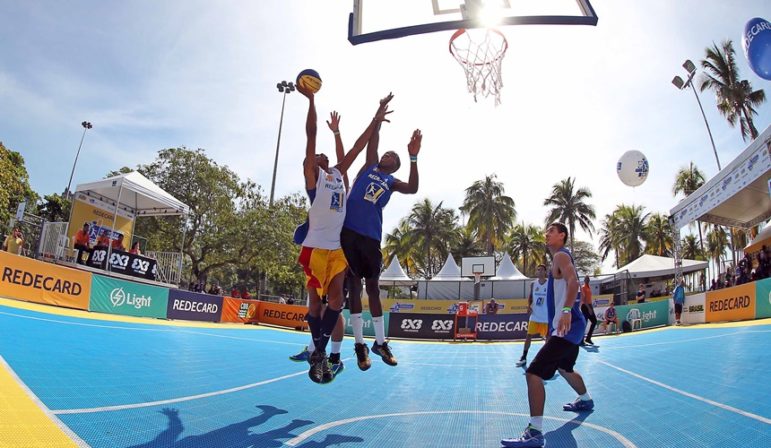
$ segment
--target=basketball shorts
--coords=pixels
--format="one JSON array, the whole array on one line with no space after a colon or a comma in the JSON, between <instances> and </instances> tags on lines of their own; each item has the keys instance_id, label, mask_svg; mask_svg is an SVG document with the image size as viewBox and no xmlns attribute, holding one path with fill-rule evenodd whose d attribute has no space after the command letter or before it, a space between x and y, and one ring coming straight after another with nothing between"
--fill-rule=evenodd
<instances>
[{"instance_id":1,"label":"basketball shorts","mask_svg":"<svg viewBox=\"0 0 771 448\"><path fill-rule=\"evenodd\" d=\"M530 320L528 324L528 328L527 335L540 335L546 337L548 330L548 323L537 322Z\"/></svg>"},{"instance_id":2,"label":"basketball shorts","mask_svg":"<svg viewBox=\"0 0 771 448\"><path fill-rule=\"evenodd\" d=\"M674 304L675 310L675 312L679 314L682 313L683 305L683 304L676 303Z\"/></svg>"},{"instance_id":3,"label":"basketball shorts","mask_svg":"<svg viewBox=\"0 0 771 448\"><path fill-rule=\"evenodd\" d=\"M538 353L526 371L546 380L551 379L558 368L572 373L579 351L579 346L561 337L551 336Z\"/></svg>"},{"instance_id":4,"label":"basketball shorts","mask_svg":"<svg viewBox=\"0 0 771 448\"><path fill-rule=\"evenodd\" d=\"M375 279L379 278L382 266L382 254L380 248L380 241L371 238L360 234L344 227L341 233L341 245L352 273L355 278Z\"/></svg>"},{"instance_id":5,"label":"basketball shorts","mask_svg":"<svg viewBox=\"0 0 771 448\"><path fill-rule=\"evenodd\" d=\"M332 250L307 247L303 246L299 255L298 262L302 267L306 276L306 286L309 288L314 288L321 298L327 294L329 285L334 277L343 272L347 269L347 263L342 249L336 249Z\"/></svg>"}]
</instances>

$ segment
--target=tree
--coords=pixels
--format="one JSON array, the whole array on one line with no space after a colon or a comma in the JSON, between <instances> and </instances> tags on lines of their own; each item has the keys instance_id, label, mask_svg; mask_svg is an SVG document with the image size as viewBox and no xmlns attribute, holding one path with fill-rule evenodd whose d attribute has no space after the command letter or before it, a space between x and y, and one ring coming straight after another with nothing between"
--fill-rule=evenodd
<instances>
[{"instance_id":1,"label":"tree","mask_svg":"<svg viewBox=\"0 0 771 448\"><path fill-rule=\"evenodd\" d=\"M721 226L713 225L711 230L707 235L707 253L714 262L715 269L714 273L719 274L720 272L721 261L723 258L725 250L728 245L728 238L726 232Z\"/></svg>"},{"instance_id":2,"label":"tree","mask_svg":"<svg viewBox=\"0 0 771 448\"><path fill-rule=\"evenodd\" d=\"M649 218L645 226L644 237L646 244L645 253L661 256L669 256L672 252L673 245L672 230L668 216L657 213L653 213Z\"/></svg>"},{"instance_id":3,"label":"tree","mask_svg":"<svg viewBox=\"0 0 771 448\"><path fill-rule=\"evenodd\" d=\"M719 47L715 42L712 47L705 49L706 58L700 62L706 72L702 80L700 91L710 89L715 93L718 111L724 116L733 128L738 121L743 141L749 137L754 140L758 136L758 132L754 125L752 117L757 114L756 107L762 104L765 100L765 94L763 90L753 90L749 81L741 80L735 58L735 51L731 40L724 40Z\"/></svg>"},{"instance_id":4,"label":"tree","mask_svg":"<svg viewBox=\"0 0 771 448\"><path fill-rule=\"evenodd\" d=\"M621 245L621 232L619 228L619 216L615 213L607 214L602 222L600 232L600 245L599 245L601 261L605 261L611 250L614 252L616 268L620 268L623 255Z\"/></svg>"},{"instance_id":5,"label":"tree","mask_svg":"<svg viewBox=\"0 0 771 448\"><path fill-rule=\"evenodd\" d=\"M705 176L691 161L688 167L683 167L677 172L675 182L672 191L675 198L679 193L683 193L685 197L686 197L693 193L705 183ZM704 251L701 223L698 219L696 222L698 227L700 247L702 252Z\"/></svg>"},{"instance_id":6,"label":"tree","mask_svg":"<svg viewBox=\"0 0 771 448\"><path fill-rule=\"evenodd\" d=\"M409 239L419 251L415 257L420 274L427 278L431 278L440 268L440 264L447 256L457 234L456 228L458 218L454 210L442 207L442 202L435 205L427 198L414 205L408 219L410 230L408 234Z\"/></svg>"},{"instance_id":7,"label":"tree","mask_svg":"<svg viewBox=\"0 0 771 448\"><path fill-rule=\"evenodd\" d=\"M38 198L37 194L32 190L29 184L29 176L26 169L23 156L18 152L13 151L7 148L0 141L0 233L6 233L9 229L7 227L11 217L15 215L16 209L21 202L26 201L29 206L33 206L36 202Z\"/></svg>"},{"instance_id":8,"label":"tree","mask_svg":"<svg viewBox=\"0 0 771 448\"><path fill-rule=\"evenodd\" d=\"M629 206L622 204L617 206L616 210L613 212L617 219L614 230L616 241L623 255L623 259L619 261L619 265L622 266L636 259L643 253L646 236L646 224L650 213L644 213L644 207L633 205Z\"/></svg>"},{"instance_id":9,"label":"tree","mask_svg":"<svg viewBox=\"0 0 771 448\"><path fill-rule=\"evenodd\" d=\"M530 276L535 276L535 267L538 263L543 262L546 250L544 232L539 228L533 225L528 225L523 223L514 226L511 232L508 242L508 249L514 260L521 260L521 265L523 268L523 274Z\"/></svg>"},{"instance_id":10,"label":"tree","mask_svg":"<svg viewBox=\"0 0 771 448\"><path fill-rule=\"evenodd\" d=\"M393 257L397 257L405 267L407 275L417 275L417 269L415 259L417 252L413 243L410 237L411 233L410 223L408 217L401 219L397 227L390 233L385 235L383 250L383 257L385 265L389 265L392 261Z\"/></svg>"},{"instance_id":11,"label":"tree","mask_svg":"<svg viewBox=\"0 0 771 448\"><path fill-rule=\"evenodd\" d=\"M460 258L467 257L474 257L483 255L485 251L479 241L478 237L470 226L466 225L467 226L458 227L456 239L454 243L451 247L451 253Z\"/></svg>"},{"instance_id":12,"label":"tree","mask_svg":"<svg viewBox=\"0 0 771 448\"><path fill-rule=\"evenodd\" d=\"M54 193L54 194L43 196L43 204L38 209L38 215L47 221L54 222L69 221L71 206L71 201L58 194Z\"/></svg>"},{"instance_id":13,"label":"tree","mask_svg":"<svg viewBox=\"0 0 771 448\"><path fill-rule=\"evenodd\" d=\"M706 259L694 235L686 235L683 239L681 243L682 251L682 257L685 259L700 260L704 260Z\"/></svg>"},{"instance_id":14,"label":"tree","mask_svg":"<svg viewBox=\"0 0 771 448\"><path fill-rule=\"evenodd\" d=\"M493 174L475 182L466 189L466 196L460 210L464 214L469 216L468 226L470 226L483 242L488 255L493 255L494 251L501 246L516 217L515 203L511 197L504 195L505 190L501 182L496 181L497 176Z\"/></svg>"},{"instance_id":15,"label":"tree","mask_svg":"<svg viewBox=\"0 0 771 448\"><path fill-rule=\"evenodd\" d=\"M587 199L592 197L592 194L588 188L582 187L575 191L575 178L568 177L553 186L552 192L550 196L544 200L544 206L551 206L546 221L547 225L555 221L559 221L567 225L570 235L570 242L571 252L574 248L574 243L576 223L591 236L595 229L592 221L595 217L594 207L586 203Z\"/></svg>"},{"instance_id":16,"label":"tree","mask_svg":"<svg viewBox=\"0 0 771 448\"><path fill-rule=\"evenodd\" d=\"M600 266L601 262L601 257L594 249L591 243L580 241L576 241L574 251L572 252L575 263L576 269L579 274L590 275L594 274Z\"/></svg>"}]
</instances>

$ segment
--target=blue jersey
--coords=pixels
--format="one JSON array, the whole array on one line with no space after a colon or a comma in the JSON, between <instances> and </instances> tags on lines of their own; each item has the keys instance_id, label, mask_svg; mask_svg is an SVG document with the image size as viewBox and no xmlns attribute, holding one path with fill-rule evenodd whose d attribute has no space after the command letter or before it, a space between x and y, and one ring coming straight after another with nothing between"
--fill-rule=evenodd
<instances>
[{"instance_id":1,"label":"blue jersey","mask_svg":"<svg viewBox=\"0 0 771 448\"><path fill-rule=\"evenodd\" d=\"M347 213L343 227L370 238L380 241L382 237L382 211L390 199L395 178L391 175L379 172L376 164L366 168L355 180L350 192L347 204Z\"/></svg>"},{"instance_id":2,"label":"blue jersey","mask_svg":"<svg viewBox=\"0 0 771 448\"><path fill-rule=\"evenodd\" d=\"M556 337L555 331L557 308L555 301L559 301L560 314L565 302L564 294L568 291L565 279L554 279L550 270L548 277L547 298L547 304L549 320L549 333ZM571 309L571 326L569 332L561 337L569 341L574 344L579 344L583 339L586 327L586 321L580 309L580 291L577 293ZM573 269L575 269L572 254L564 247L558 250L567 254L570 258ZM555 286L555 282L563 282L556 289L562 297L555 297Z\"/></svg>"}]
</instances>

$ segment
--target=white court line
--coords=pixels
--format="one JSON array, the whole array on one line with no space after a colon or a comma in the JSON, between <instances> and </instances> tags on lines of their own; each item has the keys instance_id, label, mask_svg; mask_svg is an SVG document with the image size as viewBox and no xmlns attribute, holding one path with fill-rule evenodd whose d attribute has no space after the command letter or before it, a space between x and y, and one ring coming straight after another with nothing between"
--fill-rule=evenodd
<instances>
[{"instance_id":1,"label":"white court line","mask_svg":"<svg viewBox=\"0 0 771 448\"><path fill-rule=\"evenodd\" d=\"M667 341L661 342L634 345L614 346L604 346L603 350L608 350L623 349L644 347L653 346L666 345L679 344L685 342L689 342L720 338L728 336L764 333L771 333L771 330L762 330L758 331L742 331L710 336Z\"/></svg>"},{"instance_id":2,"label":"white court line","mask_svg":"<svg viewBox=\"0 0 771 448\"><path fill-rule=\"evenodd\" d=\"M90 448L90 446L84 441L65 424L43 403L21 379L1 355L0 358L0 366L4 367L15 381L52 422L58 427L78 446L82 448Z\"/></svg>"},{"instance_id":3,"label":"white court line","mask_svg":"<svg viewBox=\"0 0 771 448\"><path fill-rule=\"evenodd\" d=\"M408 412L363 416L330 422L310 429L285 443L286 446L292 447L296 446L315 434L335 427L366 420L395 417L433 415L460 414L473 414L496 415L524 417L530 417L529 414L491 411L456 410L454 411L428 411ZM578 426L584 426L608 434L616 439L626 448L637 448L635 444L619 433L610 429L595 424L579 421L575 419L569 419L547 416L543 416L544 419L557 421L566 423L575 421Z\"/></svg>"},{"instance_id":4,"label":"white court line","mask_svg":"<svg viewBox=\"0 0 771 448\"><path fill-rule=\"evenodd\" d=\"M597 360L595 361L642 380L679 394L714 406L761 422L767 424L771 425L771 419L758 415L718 402L687 392L680 390L668 385L614 365L602 360Z\"/></svg>"},{"instance_id":5,"label":"white court line","mask_svg":"<svg viewBox=\"0 0 771 448\"><path fill-rule=\"evenodd\" d=\"M67 325L102 328L132 331L141 331L165 333L202 335L205 336L223 338L241 340L252 342L266 342L276 344L298 346L302 346L307 345L302 343L295 343L265 339L256 339L222 335L211 333L193 331L158 328L147 328L107 325L65 321L60 320L36 317L4 312L0 312L0 315L5 315L33 320L43 321Z\"/></svg>"}]
</instances>

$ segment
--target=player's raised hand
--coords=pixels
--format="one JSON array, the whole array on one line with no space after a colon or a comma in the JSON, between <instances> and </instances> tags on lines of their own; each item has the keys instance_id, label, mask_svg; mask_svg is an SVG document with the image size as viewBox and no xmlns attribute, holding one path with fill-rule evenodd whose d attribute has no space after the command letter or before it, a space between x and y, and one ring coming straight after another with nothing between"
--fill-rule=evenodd
<instances>
[{"instance_id":1,"label":"player's raised hand","mask_svg":"<svg viewBox=\"0 0 771 448\"><path fill-rule=\"evenodd\" d=\"M413 156L417 156L421 148L422 136L420 129L416 129L413 133L409 143L408 144L408 151L409 155Z\"/></svg>"},{"instance_id":2,"label":"player's raised hand","mask_svg":"<svg viewBox=\"0 0 771 448\"><path fill-rule=\"evenodd\" d=\"M390 123L390 120L388 120L387 116L393 112L394 111L388 110L387 104L383 104L378 110L373 120L377 122L377 123L386 122Z\"/></svg>"},{"instance_id":3,"label":"player's raised hand","mask_svg":"<svg viewBox=\"0 0 771 448\"><path fill-rule=\"evenodd\" d=\"M306 87L302 86L301 83L297 83L299 84L296 84L296 90L302 94L304 96L310 99L314 98L315 94Z\"/></svg>"},{"instance_id":4,"label":"player's raised hand","mask_svg":"<svg viewBox=\"0 0 771 448\"><path fill-rule=\"evenodd\" d=\"M330 112L330 120L325 121L332 132L339 132L340 115L335 111Z\"/></svg>"}]
</instances>

